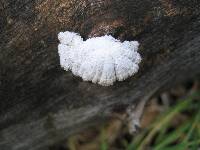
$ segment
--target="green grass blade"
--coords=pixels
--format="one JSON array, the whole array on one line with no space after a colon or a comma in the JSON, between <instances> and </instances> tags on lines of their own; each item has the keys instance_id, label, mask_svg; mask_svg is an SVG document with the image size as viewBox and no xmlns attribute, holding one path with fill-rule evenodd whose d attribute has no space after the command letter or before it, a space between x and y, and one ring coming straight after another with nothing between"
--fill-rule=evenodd
<instances>
[{"instance_id":1,"label":"green grass blade","mask_svg":"<svg viewBox=\"0 0 200 150\"><path fill-rule=\"evenodd\" d=\"M165 135L165 138L163 138L162 142L155 147L154 150L161 150L168 145L173 142L179 139L184 132L191 126L191 122L189 121L186 123L185 123L176 130L168 135Z\"/></svg>"}]
</instances>

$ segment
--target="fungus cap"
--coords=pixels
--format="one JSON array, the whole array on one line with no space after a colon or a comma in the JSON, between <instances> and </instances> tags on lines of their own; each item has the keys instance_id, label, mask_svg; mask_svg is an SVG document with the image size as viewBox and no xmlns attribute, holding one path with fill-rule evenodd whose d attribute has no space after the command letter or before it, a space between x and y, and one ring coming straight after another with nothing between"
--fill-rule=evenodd
<instances>
[{"instance_id":1,"label":"fungus cap","mask_svg":"<svg viewBox=\"0 0 200 150\"><path fill-rule=\"evenodd\" d=\"M61 32L57 35L60 42L58 46L58 51L60 58L60 64L66 71L71 70L74 75L81 77L85 81L92 81L93 83L97 83L104 86L108 86L112 85L116 81L122 81L138 72L139 66L140 61L141 63L141 55L137 52L139 44L137 41L127 41L121 42L110 35L107 35L99 37L90 38L84 41L79 34L72 32L67 31L65 32Z\"/></svg>"}]
</instances>

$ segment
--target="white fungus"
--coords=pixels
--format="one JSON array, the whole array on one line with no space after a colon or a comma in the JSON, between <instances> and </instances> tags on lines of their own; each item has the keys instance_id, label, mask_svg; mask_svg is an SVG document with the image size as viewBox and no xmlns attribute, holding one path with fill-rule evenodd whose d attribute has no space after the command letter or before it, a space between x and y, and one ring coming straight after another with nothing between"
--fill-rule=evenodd
<instances>
[{"instance_id":1,"label":"white fungus","mask_svg":"<svg viewBox=\"0 0 200 150\"><path fill-rule=\"evenodd\" d=\"M120 81L124 80L130 76L134 75L138 71L139 67L138 65L141 61L141 55L137 52L139 44L137 41L127 41L121 42L109 35L107 35L100 37L96 37L88 39L84 42L79 34L72 32L65 31L67 32L61 32L57 35L60 42L58 46L58 51L60 58L60 64L66 71L71 70L74 75L79 76L85 81L92 81L93 83L97 83L101 85L106 86L112 85L116 80Z\"/></svg>"}]
</instances>

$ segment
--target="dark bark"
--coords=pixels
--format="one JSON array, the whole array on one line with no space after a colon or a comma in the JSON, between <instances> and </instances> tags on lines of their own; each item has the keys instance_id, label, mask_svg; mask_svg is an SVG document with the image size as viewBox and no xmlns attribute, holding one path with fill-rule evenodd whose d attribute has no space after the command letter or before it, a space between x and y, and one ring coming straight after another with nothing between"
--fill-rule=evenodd
<instances>
[{"instance_id":1,"label":"dark bark","mask_svg":"<svg viewBox=\"0 0 200 150\"><path fill-rule=\"evenodd\" d=\"M45 150L48 146L65 139L68 135L110 115L114 109L124 107L131 103L136 103L141 99L149 96L161 90L185 79L196 76L200 73L200 3L196 0L103 0L59 0L55 1L51 0L1 0L0 3L0 150L36 150L40 149ZM84 82L79 78L75 77L69 72L64 71L59 64L59 57L57 51L58 42L57 37L58 32L67 30L78 32L85 38L107 34L112 34L113 36L122 40L138 40L140 43L140 52L143 58L138 74L122 82L116 82L114 86L106 87L99 86L88 82Z\"/></svg>"}]
</instances>

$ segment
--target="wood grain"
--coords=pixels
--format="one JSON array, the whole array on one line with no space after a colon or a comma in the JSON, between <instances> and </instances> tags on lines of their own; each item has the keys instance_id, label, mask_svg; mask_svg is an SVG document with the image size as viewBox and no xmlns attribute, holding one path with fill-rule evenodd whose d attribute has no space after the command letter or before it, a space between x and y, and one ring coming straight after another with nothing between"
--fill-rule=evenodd
<instances>
[{"instance_id":1,"label":"wood grain","mask_svg":"<svg viewBox=\"0 0 200 150\"><path fill-rule=\"evenodd\" d=\"M182 81L187 78L198 76L200 72L200 5L197 0L158 0L127 0L123 1L119 0L59 0L55 1L51 0L1 0L0 5L0 150L45 150L49 146L61 141L71 134L86 127L91 124L94 124L109 116L115 108L127 106L132 103L136 103L144 97L149 96ZM59 64L59 57L57 51L58 42L57 37L58 32L66 30L78 32L85 38L107 34L110 34L121 40L137 40L141 43L139 52L142 54L143 60L138 74L122 82L117 82L114 86L108 87L104 87L93 84L89 82L84 82L79 78L75 77L69 72L64 71Z\"/></svg>"}]
</instances>

